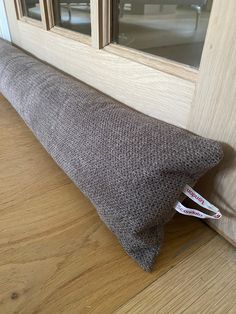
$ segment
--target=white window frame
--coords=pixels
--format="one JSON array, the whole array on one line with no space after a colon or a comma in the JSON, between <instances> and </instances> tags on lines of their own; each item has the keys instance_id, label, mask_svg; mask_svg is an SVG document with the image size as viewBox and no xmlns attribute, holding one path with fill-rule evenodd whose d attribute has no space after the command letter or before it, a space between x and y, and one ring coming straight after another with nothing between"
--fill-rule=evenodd
<instances>
[{"instance_id":1,"label":"white window frame","mask_svg":"<svg viewBox=\"0 0 236 314\"><path fill-rule=\"evenodd\" d=\"M11 38L9 29L8 22L6 14L5 5L3 0L0 0L0 37L8 41L11 41Z\"/></svg>"}]
</instances>

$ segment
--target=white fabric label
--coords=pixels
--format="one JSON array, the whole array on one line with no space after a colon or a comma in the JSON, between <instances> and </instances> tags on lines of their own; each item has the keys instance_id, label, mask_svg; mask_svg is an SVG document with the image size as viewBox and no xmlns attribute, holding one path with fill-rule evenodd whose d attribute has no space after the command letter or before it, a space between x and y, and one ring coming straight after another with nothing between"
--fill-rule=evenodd
<instances>
[{"instance_id":1,"label":"white fabric label","mask_svg":"<svg viewBox=\"0 0 236 314\"><path fill-rule=\"evenodd\" d=\"M202 207L214 213L215 214L210 215L204 213L196 209L188 208L183 205L178 201L176 203L174 207L179 213L186 215L197 217L203 219L219 219L223 216L222 215L217 207L216 207L204 198L198 193L189 186L187 184L183 190L183 193L197 204Z\"/></svg>"}]
</instances>

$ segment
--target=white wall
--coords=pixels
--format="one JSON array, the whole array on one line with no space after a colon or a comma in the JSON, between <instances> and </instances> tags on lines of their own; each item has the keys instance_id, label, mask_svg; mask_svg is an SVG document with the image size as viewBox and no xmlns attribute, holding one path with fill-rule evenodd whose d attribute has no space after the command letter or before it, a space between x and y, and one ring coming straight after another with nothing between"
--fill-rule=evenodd
<instances>
[{"instance_id":1,"label":"white wall","mask_svg":"<svg viewBox=\"0 0 236 314\"><path fill-rule=\"evenodd\" d=\"M9 30L7 18L4 4L4 0L0 0L0 37L6 40L11 41L11 38Z\"/></svg>"}]
</instances>

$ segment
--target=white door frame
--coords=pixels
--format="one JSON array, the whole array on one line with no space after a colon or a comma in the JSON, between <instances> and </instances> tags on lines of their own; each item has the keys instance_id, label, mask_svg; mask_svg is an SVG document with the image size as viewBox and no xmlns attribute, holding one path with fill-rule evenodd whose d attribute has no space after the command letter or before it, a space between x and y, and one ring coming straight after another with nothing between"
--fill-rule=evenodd
<instances>
[{"instance_id":1,"label":"white door frame","mask_svg":"<svg viewBox=\"0 0 236 314\"><path fill-rule=\"evenodd\" d=\"M5 8L4 1L2 0L0 0L0 37L8 41L11 41L10 31L9 30L7 17Z\"/></svg>"}]
</instances>

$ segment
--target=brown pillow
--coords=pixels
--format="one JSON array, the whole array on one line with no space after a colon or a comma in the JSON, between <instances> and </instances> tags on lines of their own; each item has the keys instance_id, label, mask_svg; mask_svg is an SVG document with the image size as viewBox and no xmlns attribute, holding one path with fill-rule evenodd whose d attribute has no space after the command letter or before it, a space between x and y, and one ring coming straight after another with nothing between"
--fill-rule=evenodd
<instances>
[{"instance_id":1,"label":"brown pillow","mask_svg":"<svg viewBox=\"0 0 236 314\"><path fill-rule=\"evenodd\" d=\"M15 48L1 41L0 46L0 90L16 109L49 153L74 182L92 202L101 218L112 232L114 232L128 254L139 263L143 269L150 270L159 251L163 237L163 227L171 219L175 212L173 206L186 184L192 185L200 176L219 162L222 157L222 150L218 143L189 133L185 130L147 116L131 109L79 81L71 78L27 55Z\"/></svg>"}]
</instances>

